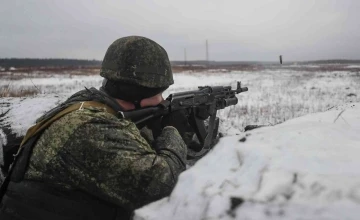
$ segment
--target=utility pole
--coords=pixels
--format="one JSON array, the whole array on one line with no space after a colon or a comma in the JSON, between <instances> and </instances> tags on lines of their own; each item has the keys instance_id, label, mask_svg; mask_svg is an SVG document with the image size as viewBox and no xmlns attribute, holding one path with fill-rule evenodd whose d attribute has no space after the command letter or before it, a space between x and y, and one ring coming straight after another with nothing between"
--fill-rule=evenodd
<instances>
[{"instance_id":1,"label":"utility pole","mask_svg":"<svg viewBox=\"0 0 360 220\"><path fill-rule=\"evenodd\" d=\"M186 48L184 48L184 66L187 66L187 59Z\"/></svg>"},{"instance_id":2,"label":"utility pole","mask_svg":"<svg viewBox=\"0 0 360 220\"><path fill-rule=\"evenodd\" d=\"M206 65L208 68L209 64L209 59L208 46L208 40L206 40Z\"/></svg>"}]
</instances>

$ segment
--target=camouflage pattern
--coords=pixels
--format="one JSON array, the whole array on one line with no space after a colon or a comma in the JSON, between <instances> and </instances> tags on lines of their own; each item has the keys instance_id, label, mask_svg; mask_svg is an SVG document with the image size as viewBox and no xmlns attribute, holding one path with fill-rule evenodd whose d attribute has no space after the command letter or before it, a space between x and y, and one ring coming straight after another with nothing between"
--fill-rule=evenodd
<instances>
[{"instance_id":1,"label":"camouflage pattern","mask_svg":"<svg viewBox=\"0 0 360 220\"><path fill-rule=\"evenodd\" d=\"M131 36L118 39L111 44L108 49L103 60L100 75L109 80L122 82L137 85L139 85L150 88L156 88L167 87L174 83L170 62L166 51L157 43L147 38L138 36Z\"/></svg>"},{"instance_id":2,"label":"camouflage pattern","mask_svg":"<svg viewBox=\"0 0 360 220\"><path fill-rule=\"evenodd\" d=\"M174 187L178 176L185 168L186 146L178 132L174 127L165 127L152 146L141 135L135 124L130 121L118 118L100 108L90 107L82 110L78 110L68 114L56 121L43 133L34 147L25 176L25 180L41 181L65 189L79 189L93 196L131 210L138 208L148 203L169 195Z\"/></svg>"}]
</instances>

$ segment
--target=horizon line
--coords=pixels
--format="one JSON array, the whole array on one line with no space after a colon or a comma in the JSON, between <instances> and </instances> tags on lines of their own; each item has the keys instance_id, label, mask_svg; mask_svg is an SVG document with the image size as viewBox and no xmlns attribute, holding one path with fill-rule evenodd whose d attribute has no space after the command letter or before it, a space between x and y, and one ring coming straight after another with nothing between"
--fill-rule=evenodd
<instances>
[{"instance_id":1,"label":"horizon line","mask_svg":"<svg viewBox=\"0 0 360 220\"><path fill-rule=\"evenodd\" d=\"M280 61L276 60L209 60L195 59L193 60L170 60L170 62L180 62L184 63L191 62L203 62L205 63L210 62L208 63L215 62L232 62L234 63L239 62L260 63L277 63ZM17 60L22 60L20 59L29 60L68 60L85 61L89 61L102 62L102 60L95 59L91 59L69 58L29 58L25 57L21 58L14 57L6 58L1 58L0 56L0 60L12 60L10 59ZM292 60L284 61L284 63L293 62L304 62L325 61L356 61L360 62L360 59L352 59L336 58L333 58L329 59L323 59L303 60Z\"/></svg>"}]
</instances>

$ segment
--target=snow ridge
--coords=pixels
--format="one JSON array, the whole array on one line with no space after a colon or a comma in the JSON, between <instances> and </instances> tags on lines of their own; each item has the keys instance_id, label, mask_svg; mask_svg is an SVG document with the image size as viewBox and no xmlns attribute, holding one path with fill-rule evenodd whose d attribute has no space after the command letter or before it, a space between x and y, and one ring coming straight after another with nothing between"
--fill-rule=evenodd
<instances>
[{"instance_id":1,"label":"snow ridge","mask_svg":"<svg viewBox=\"0 0 360 220\"><path fill-rule=\"evenodd\" d=\"M182 174L171 196L137 210L135 220L167 219L266 219L272 218L279 219L357 219L360 214L360 162L359 158L360 152L360 103L348 104L333 108L326 112L312 114L290 120L275 126L256 129L241 135L222 138L214 150L188 170Z\"/></svg>"},{"instance_id":2,"label":"snow ridge","mask_svg":"<svg viewBox=\"0 0 360 220\"><path fill-rule=\"evenodd\" d=\"M0 147L3 146L5 146L7 143L7 139L5 134L1 128L0 130ZM2 156L3 155L0 155L0 159ZM2 153L1 151L0 153Z\"/></svg>"}]
</instances>

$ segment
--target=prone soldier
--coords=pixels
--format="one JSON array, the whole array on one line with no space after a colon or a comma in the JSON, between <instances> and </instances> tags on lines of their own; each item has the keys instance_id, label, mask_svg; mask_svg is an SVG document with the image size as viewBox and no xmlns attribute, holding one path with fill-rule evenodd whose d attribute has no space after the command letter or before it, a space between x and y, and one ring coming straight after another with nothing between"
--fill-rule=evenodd
<instances>
[{"instance_id":1,"label":"prone soldier","mask_svg":"<svg viewBox=\"0 0 360 220\"><path fill-rule=\"evenodd\" d=\"M104 80L100 90L93 88L83 90L74 94L65 102L48 112L38 120L36 126L28 130L7 179L7 188L1 202L0 219L129 219L133 210L170 194L180 173L185 170L187 150L180 128L183 114L176 112L165 117L159 128L159 123L152 123L158 129L153 133L145 128L140 131L132 121L122 118L118 113L157 105L163 101L162 92L174 83L169 59L165 50L157 43L147 38L136 36L122 37L112 43L105 54L100 73Z\"/></svg>"}]
</instances>

